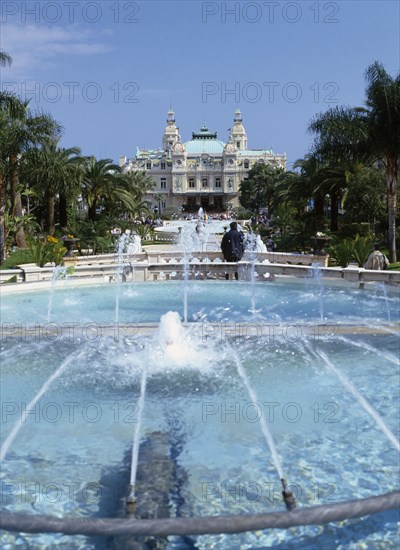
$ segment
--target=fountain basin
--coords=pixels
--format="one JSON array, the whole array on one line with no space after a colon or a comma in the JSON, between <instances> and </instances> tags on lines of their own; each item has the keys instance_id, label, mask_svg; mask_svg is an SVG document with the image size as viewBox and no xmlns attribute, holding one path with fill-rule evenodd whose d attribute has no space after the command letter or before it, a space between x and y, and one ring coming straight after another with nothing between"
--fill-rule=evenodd
<instances>
[{"instance_id":1,"label":"fountain basin","mask_svg":"<svg viewBox=\"0 0 400 550\"><path fill-rule=\"evenodd\" d=\"M320 314L321 288L318 280L306 278L301 279L279 278L272 284L249 284L245 282L231 283L216 281L212 283L197 281L190 281L189 321L196 321L205 316L211 322L230 322L255 320L249 311L252 292L262 310L259 317L266 322L292 322L306 323L321 322ZM361 289L345 281L321 279L325 309L324 319L339 324L359 323L370 326L390 320L400 321L399 302L399 288L381 284L373 285L369 288ZM115 285L86 284L82 281L61 280L54 287L55 298L50 321L57 323L80 322L95 322L107 324L114 319L115 297ZM121 286L121 322L134 323L158 323L162 314L170 310L180 311L182 304L182 284L179 280L161 283L126 283ZM5 323L45 324L47 320L48 288L33 290L40 285L36 284L25 292L23 286L14 287L18 292L2 294L2 312L3 330L7 329ZM273 270L273 265L264 264L266 270ZM164 271L168 264L163 264ZM173 264L171 269L178 266Z\"/></svg>"},{"instance_id":2,"label":"fountain basin","mask_svg":"<svg viewBox=\"0 0 400 550\"><path fill-rule=\"evenodd\" d=\"M305 340L328 356L364 394L398 436L398 336L394 331L399 320L398 295L377 288L365 291L324 282L322 316L318 281L306 280L301 283L282 281L268 285L193 282L188 289L188 334L184 335L187 349L178 362L164 350L173 334L160 341L155 329L161 317L168 309L182 313L182 283L121 285L120 324L114 324L115 290L112 286L71 288L67 282L55 287L50 323L83 329L47 336L30 329L36 324L46 325L48 295L35 292L3 297L3 323L11 323L3 333L2 390L3 411L2 442L20 417L24 425L2 464L2 506L9 511L85 517L114 516L125 488L121 465L138 419L140 379L144 363L150 369L143 415L143 437L153 432L168 433L176 449L176 462L190 474L180 490L179 516L239 514L282 510L281 487L260 429L260 418L268 420L286 476L300 507L379 494L397 488L398 454L377 427L322 363L306 351ZM195 537L196 548L272 547L280 543L329 546L332 539L345 546L352 537L372 546L383 537L394 549L397 538L394 515L390 512L364 520L365 535L360 534L360 523L348 522L327 528L301 527L288 531ZM26 404L61 363L72 356L76 358L41 399L33 412L26 414ZM249 399L226 343L236 348L258 400ZM62 535L18 535L22 547L56 544ZM101 543L89 537L68 538L69 548L98 548ZM28 330L19 338L12 323L24 324ZM249 311L253 297L257 305L257 315ZM123 333L125 324L134 329L130 334Z\"/></svg>"}]
</instances>

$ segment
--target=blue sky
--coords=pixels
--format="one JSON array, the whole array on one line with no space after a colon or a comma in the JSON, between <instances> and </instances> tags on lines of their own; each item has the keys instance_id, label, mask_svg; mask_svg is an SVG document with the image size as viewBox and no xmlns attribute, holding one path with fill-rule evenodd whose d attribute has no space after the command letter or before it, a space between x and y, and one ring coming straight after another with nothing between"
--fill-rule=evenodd
<instances>
[{"instance_id":1,"label":"blue sky","mask_svg":"<svg viewBox=\"0 0 400 550\"><path fill-rule=\"evenodd\" d=\"M109 1L69 1L17 2L4 0L1 5L0 47L13 57L13 67L2 69L1 87L31 99L31 106L51 113L65 128L62 146L80 146L84 154L117 160L120 155L133 156L137 147L160 147L168 107L173 106L184 142L206 121L210 129L217 131L220 139L227 140L235 109L241 108L250 148L273 148L276 153L287 152L289 169L292 162L306 153L312 139L307 130L308 123L315 114L337 104L362 105L364 98L364 70L375 60L380 60L393 76L399 69L399 51L400 4L396 1L337 1L259 2L145 1L141 2Z\"/></svg>"}]
</instances>

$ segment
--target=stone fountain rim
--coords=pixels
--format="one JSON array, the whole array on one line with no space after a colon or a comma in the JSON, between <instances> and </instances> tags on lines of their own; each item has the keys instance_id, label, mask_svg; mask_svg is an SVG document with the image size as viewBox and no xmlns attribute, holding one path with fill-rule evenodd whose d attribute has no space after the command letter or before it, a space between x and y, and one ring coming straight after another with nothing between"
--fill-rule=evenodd
<instances>
[{"instance_id":1,"label":"stone fountain rim","mask_svg":"<svg viewBox=\"0 0 400 550\"><path fill-rule=\"evenodd\" d=\"M2 295L49 289L53 286L54 291L62 290L61 285L53 285L53 282L50 280L22 282L0 285L0 297ZM78 278L73 277L67 281L69 287L97 287L109 286L113 284L99 277L95 277L89 275ZM339 288L350 289L357 289L358 281L355 282L324 275L323 281L330 282ZM309 283L310 279L286 274L279 274L273 284L278 284L286 282L294 282L300 286ZM146 284L182 284L182 280L158 280L156 281L134 281L131 283L122 283L125 284L143 285ZM400 284L388 282L385 287L388 294L400 298ZM211 280L194 280L193 282L199 284L226 284L226 282L221 280L217 281ZM369 281L364 283L365 289L369 289L373 290L377 284L381 285L382 281ZM248 281L238 281L233 284L252 284ZM326 268L331 270L346 269L348 268ZM232 265L225 262L221 265ZM168 264L160 264L160 266L168 266ZM381 273L391 273L390 271L380 272ZM53 267L43 269L53 270ZM281 264L287 267L289 267L285 264Z\"/></svg>"}]
</instances>

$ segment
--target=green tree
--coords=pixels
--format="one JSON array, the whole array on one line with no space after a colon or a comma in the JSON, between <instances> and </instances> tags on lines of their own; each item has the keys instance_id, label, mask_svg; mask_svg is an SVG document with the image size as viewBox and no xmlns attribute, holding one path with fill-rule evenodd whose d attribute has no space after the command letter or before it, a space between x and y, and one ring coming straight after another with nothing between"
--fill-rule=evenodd
<instances>
[{"instance_id":1,"label":"green tree","mask_svg":"<svg viewBox=\"0 0 400 550\"><path fill-rule=\"evenodd\" d=\"M240 193L239 200L241 205L245 208L256 213L262 208L268 207L269 216L272 212L273 200L277 185L283 176L284 172L283 168L275 168L268 164L258 163L250 169L248 174L248 178L242 181L240 187Z\"/></svg>"},{"instance_id":2,"label":"green tree","mask_svg":"<svg viewBox=\"0 0 400 550\"><path fill-rule=\"evenodd\" d=\"M380 62L375 62L366 69L366 108L355 108L337 107L317 116L311 121L309 129L317 134L316 145L319 151L331 155L336 155L339 159L349 155L362 161L368 158L370 166L379 161L384 165L386 180L388 215L388 227L390 258L392 262L396 262L396 224L397 202L397 184L399 172L400 144L400 74L393 78L387 72Z\"/></svg>"},{"instance_id":3,"label":"green tree","mask_svg":"<svg viewBox=\"0 0 400 550\"><path fill-rule=\"evenodd\" d=\"M330 203L330 230L333 232L338 231L339 227L338 218L341 201L348 184L348 172L344 166L327 163L326 166L321 168L319 175L321 182L319 186L318 185L314 192L320 192L320 195L326 199L329 195Z\"/></svg>"},{"instance_id":4,"label":"green tree","mask_svg":"<svg viewBox=\"0 0 400 550\"><path fill-rule=\"evenodd\" d=\"M2 66L11 65L12 61L12 59L10 55L4 51L2 50L0 50L0 65Z\"/></svg>"},{"instance_id":5,"label":"green tree","mask_svg":"<svg viewBox=\"0 0 400 550\"><path fill-rule=\"evenodd\" d=\"M315 231L323 231L325 223L324 215L325 197L326 193L322 186L323 178L322 170L325 166L320 156L314 153L310 153L303 159L299 159L293 164L294 169L300 169L299 179L292 179L292 187L290 190L293 203L300 200L303 205L306 199L313 201L313 210L315 221Z\"/></svg>"},{"instance_id":6,"label":"green tree","mask_svg":"<svg viewBox=\"0 0 400 550\"><path fill-rule=\"evenodd\" d=\"M157 201L158 211L158 216L160 217L162 213L161 208L161 203L164 198L164 195L161 193L156 193L154 196L154 200Z\"/></svg>"},{"instance_id":7,"label":"green tree","mask_svg":"<svg viewBox=\"0 0 400 550\"><path fill-rule=\"evenodd\" d=\"M140 202L144 200L147 193L153 190L155 186L154 180L143 171L130 171L123 174L126 183L126 187L129 192L133 195L136 200Z\"/></svg>"},{"instance_id":8,"label":"green tree","mask_svg":"<svg viewBox=\"0 0 400 550\"><path fill-rule=\"evenodd\" d=\"M66 211L67 205L66 196L71 195L75 200L79 189L81 170L81 164L80 149L76 147L66 149L58 147L58 141L47 141L40 147L32 148L24 155L23 160L22 174L27 177L37 190L41 191L45 198L46 204L46 229L49 235L54 235L55 229L55 214L56 196L59 196L60 218L60 227L67 226L67 215Z\"/></svg>"},{"instance_id":9,"label":"green tree","mask_svg":"<svg viewBox=\"0 0 400 550\"><path fill-rule=\"evenodd\" d=\"M149 210L145 198L147 193L153 190L155 186L154 180L143 171L129 171L121 176L124 188L130 193L133 200L133 204L129 206L128 212L132 218L144 214L149 215Z\"/></svg>"},{"instance_id":10,"label":"green tree","mask_svg":"<svg viewBox=\"0 0 400 550\"><path fill-rule=\"evenodd\" d=\"M7 159L6 151L8 140L7 135L4 129L6 124L6 119L2 108L0 111L0 128L2 129L0 132L0 265L3 263L5 254L5 229L4 225L5 221L6 201L6 183L5 178ZM12 57L4 51L0 50L0 66L12 65ZM0 96L2 98L1 105L7 94L1 91Z\"/></svg>"},{"instance_id":11,"label":"green tree","mask_svg":"<svg viewBox=\"0 0 400 550\"><path fill-rule=\"evenodd\" d=\"M376 222L383 219L386 211L385 197L386 185L384 172L376 167L369 167L362 164L356 164L351 172L347 173L347 189L343 198L344 218L347 223L359 223L368 222L373 229Z\"/></svg>"},{"instance_id":12,"label":"green tree","mask_svg":"<svg viewBox=\"0 0 400 550\"><path fill-rule=\"evenodd\" d=\"M109 210L116 208L118 203L122 205L127 211L134 210L136 206L134 198L128 189L124 177L121 177L121 168L113 163L111 159L105 159L97 160L93 156L87 158L84 164L82 183L82 194L88 206L88 216L90 221L95 221L97 217L97 207L101 205L108 207Z\"/></svg>"},{"instance_id":13,"label":"green tree","mask_svg":"<svg viewBox=\"0 0 400 550\"><path fill-rule=\"evenodd\" d=\"M55 139L61 135L61 127L50 115L42 113L34 114L29 110L29 101L21 101L17 96L3 92L0 96L0 118L1 122L0 133L0 140L2 147L1 177L3 184L8 180L10 192L12 214L20 219L23 215L20 184L19 180L20 164L22 156L33 145L41 143L51 138ZM16 234L16 242L18 247L25 248L26 242L22 226Z\"/></svg>"}]
</instances>

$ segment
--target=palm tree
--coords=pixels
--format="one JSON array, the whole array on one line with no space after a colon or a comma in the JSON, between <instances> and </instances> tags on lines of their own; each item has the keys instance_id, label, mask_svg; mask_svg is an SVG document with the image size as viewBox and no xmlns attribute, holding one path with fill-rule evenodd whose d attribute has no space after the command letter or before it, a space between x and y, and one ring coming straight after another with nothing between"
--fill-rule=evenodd
<instances>
[{"instance_id":1,"label":"palm tree","mask_svg":"<svg viewBox=\"0 0 400 550\"><path fill-rule=\"evenodd\" d=\"M137 200L144 200L146 194L154 189L155 185L153 178L148 176L144 171L129 171L124 174L124 178L126 182L126 188L134 195Z\"/></svg>"},{"instance_id":2,"label":"palm tree","mask_svg":"<svg viewBox=\"0 0 400 550\"><path fill-rule=\"evenodd\" d=\"M380 161L384 166L386 177L388 213L388 227L390 258L392 262L396 262L396 223L397 201L397 183L399 172L400 144L400 74L394 78L389 75L381 63L376 61L368 67L365 74L366 80L366 108L351 108L337 107L317 116L311 121L309 129L317 134L317 149L330 155L336 155L340 158L350 155L362 161L368 158L371 165Z\"/></svg>"},{"instance_id":3,"label":"palm tree","mask_svg":"<svg viewBox=\"0 0 400 550\"><path fill-rule=\"evenodd\" d=\"M12 165L11 161L12 157L10 154L10 145L13 143L16 129L11 121L23 115L24 108L22 103L17 96L8 92L0 92L0 261L2 262L4 258L5 230L4 225L5 221L7 198L7 183L10 188L10 177ZM10 198L11 206L11 215L19 209L14 206L14 198L15 192L12 188L12 198ZM22 206L21 207L20 217L22 213Z\"/></svg>"},{"instance_id":4,"label":"palm tree","mask_svg":"<svg viewBox=\"0 0 400 550\"><path fill-rule=\"evenodd\" d=\"M60 226L65 228L68 224L66 209L66 195L69 194L76 197L79 190L81 167L80 149L76 147L67 149L58 147L58 141L47 141L39 148L33 148L27 152L24 156L25 169L29 175L31 181L37 188L43 192L46 198L46 228L49 234L53 235L55 231L55 203L56 195L59 194L60 212Z\"/></svg>"},{"instance_id":5,"label":"palm tree","mask_svg":"<svg viewBox=\"0 0 400 550\"><path fill-rule=\"evenodd\" d=\"M5 235L4 230L4 219L6 207L6 199L5 176L5 168L7 159L4 154L8 140L8 139L4 130L0 132L0 266L4 260ZM13 59L5 52L0 49L0 66L11 65ZM6 124L5 117L2 109L0 112L0 128L4 129ZM0 92L0 96L5 97L4 92Z\"/></svg>"},{"instance_id":6,"label":"palm tree","mask_svg":"<svg viewBox=\"0 0 400 550\"><path fill-rule=\"evenodd\" d=\"M164 195L161 193L157 193L154 195L154 199L157 201L158 205L158 219L161 215L161 202L164 198Z\"/></svg>"},{"instance_id":7,"label":"palm tree","mask_svg":"<svg viewBox=\"0 0 400 550\"><path fill-rule=\"evenodd\" d=\"M12 61L12 59L10 55L4 51L0 50L0 65L3 66L8 65L6 64L11 65Z\"/></svg>"},{"instance_id":8,"label":"palm tree","mask_svg":"<svg viewBox=\"0 0 400 550\"><path fill-rule=\"evenodd\" d=\"M22 205L19 181L19 167L22 154L28 150L32 145L38 144L50 138L57 138L61 133L61 126L49 115L43 113L33 114L29 108L29 101L21 101L16 95L3 92L0 96L1 127L0 134L0 140L4 148L2 148L2 167L3 185L6 178L9 180L11 200L11 209L13 216L22 217ZM17 246L24 248L26 244L23 227L16 234Z\"/></svg>"},{"instance_id":9,"label":"palm tree","mask_svg":"<svg viewBox=\"0 0 400 550\"><path fill-rule=\"evenodd\" d=\"M126 189L126 183L121 176L121 168L113 163L112 159L105 159L97 160L93 156L86 159L84 167L82 182L82 194L88 206L88 216L90 221L95 221L97 208L102 201L107 204L110 208L117 203L121 203L128 210L134 207L134 199L130 192Z\"/></svg>"},{"instance_id":10,"label":"palm tree","mask_svg":"<svg viewBox=\"0 0 400 550\"><path fill-rule=\"evenodd\" d=\"M321 157L315 153L310 153L303 159L297 159L293 165L294 169L300 169L299 180L293 180L293 187L291 191L293 202L295 202L297 192L297 200L301 200L304 205L304 200L313 199L314 207L316 231L323 231L324 227L324 211L326 191L322 188L323 176L322 170L325 166Z\"/></svg>"},{"instance_id":11,"label":"palm tree","mask_svg":"<svg viewBox=\"0 0 400 550\"><path fill-rule=\"evenodd\" d=\"M330 204L330 230L334 232L339 230L338 216L339 214L339 207L343 196L348 185L349 170L343 165L338 165L327 163L326 166L322 167L318 175L321 181L315 190L315 192L320 192L321 197L327 197L329 194Z\"/></svg>"},{"instance_id":12,"label":"palm tree","mask_svg":"<svg viewBox=\"0 0 400 550\"><path fill-rule=\"evenodd\" d=\"M149 209L145 199L147 194L154 189L155 185L154 179L142 171L129 171L121 176L124 186L130 194L131 194L135 204L135 208L129 210L131 217L139 216L143 213L149 214Z\"/></svg>"},{"instance_id":13,"label":"palm tree","mask_svg":"<svg viewBox=\"0 0 400 550\"><path fill-rule=\"evenodd\" d=\"M261 207L267 207L270 216L272 209L273 199L276 187L278 183L284 175L284 170L281 168L276 168L268 164L262 164L258 163L250 169L247 179L243 180L240 186L240 204L245 208L254 212L258 213Z\"/></svg>"}]
</instances>

